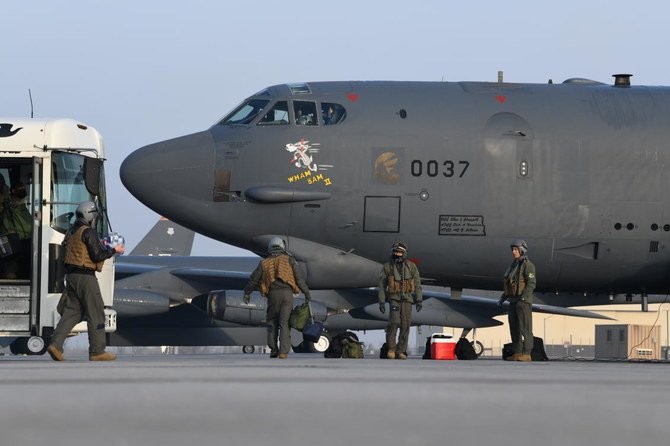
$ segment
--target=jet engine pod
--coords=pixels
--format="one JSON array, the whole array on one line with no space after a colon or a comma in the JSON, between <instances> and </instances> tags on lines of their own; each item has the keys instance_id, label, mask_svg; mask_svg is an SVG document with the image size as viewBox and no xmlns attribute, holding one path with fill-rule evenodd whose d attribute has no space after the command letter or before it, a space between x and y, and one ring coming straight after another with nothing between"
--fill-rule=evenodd
<instances>
[{"instance_id":1,"label":"jet engine pod","mask_svg":"<svg viewBox=\"0 0 670 446\"><path fill-rule=\"evenodd\" d=\"M240 290L216 290L210 292L208 296L207 308L207 312L209 316L216 320L246 325L264 325L266 322L267 299L256 292L252 293L249 304L244 303L243 298L244 293ZM319 321L325 321L328 315L326 306L319 302L312 302L310 305L313 317ZM304 302L304 298L296 298L294 301L294 306L300 305Z\"/></svg>"},{"instance_id":2,"label":"jet engine pod","mask_svg":"<svg viewBox=\"0 0 670 446\"><path fill-rule=\"evenodd\" d=\"M115 309L119 317L134 317L155 315L168 312L170 307L170 299L164 295L146 290L142 290L117 288L114 292L113 308Z\"/></svg>"},{"instance_id":3,"label":"jet engine pod","mask_svg":"<svg viewBox=\"0 0 670 446\"><path fill-rule=\"evenodd\" d=\"M244 292L240 290L216 290L210 292L208 296L207 312L209 316L216 320L248 325L261 325L266 323L267 300L256 292L252 293L249 304L244 303L243 298Z\"/></svg>"}]
</instances>

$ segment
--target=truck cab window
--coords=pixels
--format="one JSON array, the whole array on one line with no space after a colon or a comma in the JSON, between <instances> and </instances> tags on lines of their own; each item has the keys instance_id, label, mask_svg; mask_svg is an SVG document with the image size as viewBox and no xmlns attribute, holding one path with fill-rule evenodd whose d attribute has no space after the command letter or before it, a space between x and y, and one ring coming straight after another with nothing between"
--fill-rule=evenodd
<instances>
[{"instance_id":1,"label":"truck cab window","mask_svg":"<svg viewBox=\"0 0 670 446\"><path fill-rule=\"evenodd\" d=\"M58 152L54 152L52 163L52 204L51 227L59 232L64 233L76 222L76 209L81 202L88 201L96 202L101 212L99 218L96 229L101 238L108 234L108 226L105 213L106 205L104 188L101 188L97 197L87 190L85 183L84 156L80 154ZM100 169L100 183L104 182L104 173Z\"/></svg>"},{"instance_id":2,"label":"truck cab window","mask_svg":"<svg viewBox=\"0 0 670 446\"><path fill-rule=\"evenodd\" d=\"M325 103L321 103L322 114L322 118L325 125L333 125L338 124L344 120L346 116L346 111L342 105L335 103Z\"/></svg>"},{"instance_id":3,"label":"truck cab window","mask_svg":"<svg viewBox=\"0 0 670 446\"><path fill-rule=\"evenodd\" d=\"M257 125L285 125L289 123L288 101L278 101L263 117L258 123Z\"/></svg>"},{"instance_id":4,"label":"truck cab window","mask_svg":"<svg viewBox=\"0 0 670 446\"><path fill-rule=\"evenodd\" d=\"M294 111L295 115L296 125L307 126L314 126L318 125L317 119L316 104L315 102L307 101L294 101Z\"/></svg>"}]
</instances>

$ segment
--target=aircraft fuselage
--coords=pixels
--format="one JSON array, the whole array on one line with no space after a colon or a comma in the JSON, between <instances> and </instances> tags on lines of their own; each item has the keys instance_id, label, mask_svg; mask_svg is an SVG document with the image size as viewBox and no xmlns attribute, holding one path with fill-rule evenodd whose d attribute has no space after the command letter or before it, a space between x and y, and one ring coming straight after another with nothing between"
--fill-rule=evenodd
<instances>
[{"instance_id":1,"label":"aircraft fuselage","mask_svg":"<svg viewBox=\"0 0 670 446\"><path fill-rule=\"evenodd\" d=\"M271 87L243 103L261 110L248 121L236 121L235 111L206 131L140 148L126 159L121 169L123 183L144 204L174 221L216 239L261 253L272 235L287 236L289 248L304 264L311 287L376 286L380 263L387 259L391 244L400 239L408 245L410 257L417 260L422 276L438 284L461 288L500 289L502 274L512 259L508 243L515 238L525 239L538 274L538 290L615 293L666 293L670 284L668 275L670 224L668 186L670 89L663 87L616 87L599 83L574 81L561 84L386 82L325 82ZM301 123L305 103L316 111L310 124ZM326 123L332 106L342 114L338 122Z\"/></svg>"}]
</instances>

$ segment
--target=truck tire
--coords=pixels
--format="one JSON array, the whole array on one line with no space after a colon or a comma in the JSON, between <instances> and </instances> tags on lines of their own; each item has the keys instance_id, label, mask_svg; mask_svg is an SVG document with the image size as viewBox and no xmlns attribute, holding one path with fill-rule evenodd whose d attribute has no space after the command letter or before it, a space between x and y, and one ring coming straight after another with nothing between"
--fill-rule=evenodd
<instances>
[{"instance_id":1,"label":"truck tire","mask_svg":"<svg viewBox=\"0 0 670 446\"><path fill-rule=\"evenodd\" d=\"M13 354L18 355L22 354L31 355L43 355L46 351L47 347L46 343L42 337L36 336L27 337L19 338L10 344L10 350Z\"/></svg>"}]
</instances>

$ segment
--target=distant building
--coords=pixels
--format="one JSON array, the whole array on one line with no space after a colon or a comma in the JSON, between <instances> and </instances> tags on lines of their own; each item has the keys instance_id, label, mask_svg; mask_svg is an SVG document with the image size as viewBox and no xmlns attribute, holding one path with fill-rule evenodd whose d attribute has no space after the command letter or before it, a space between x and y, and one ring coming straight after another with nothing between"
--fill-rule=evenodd
<instances>
[{"instance_id":1,"label":"distant building","mask_svg":"<svg viewBox=\"0 0 670 446\"><path fill-rule=\"evenodd\" d=\"M578 309L591 311L614 318L610 321L597 319L582 318L538 313L533 313L533 332L536 337L543 338L547 354L551 357L578 357L591 358L595 357L596 326L605 325L621 325L648 326L650 330L649 337L657 335L662 359L668 359L670 307L670 303L664 304L650 304L647 312L640 311L639 306L631 305L618 305L583 307ZM507 324L507 315L495 318L503 322L502 326L476 329L474 333L476 340L482 343L484 347L484 356L501 356L503 345L510 342L509 331ZM443 332L456 336L460 336L462 329L456 328L445 328ZM652 330L653 326L658 326L657 331ZM472 340L473 332L467 337ZM421 337L425 343L425 336Z\"/></svg>"}]
</instances>

